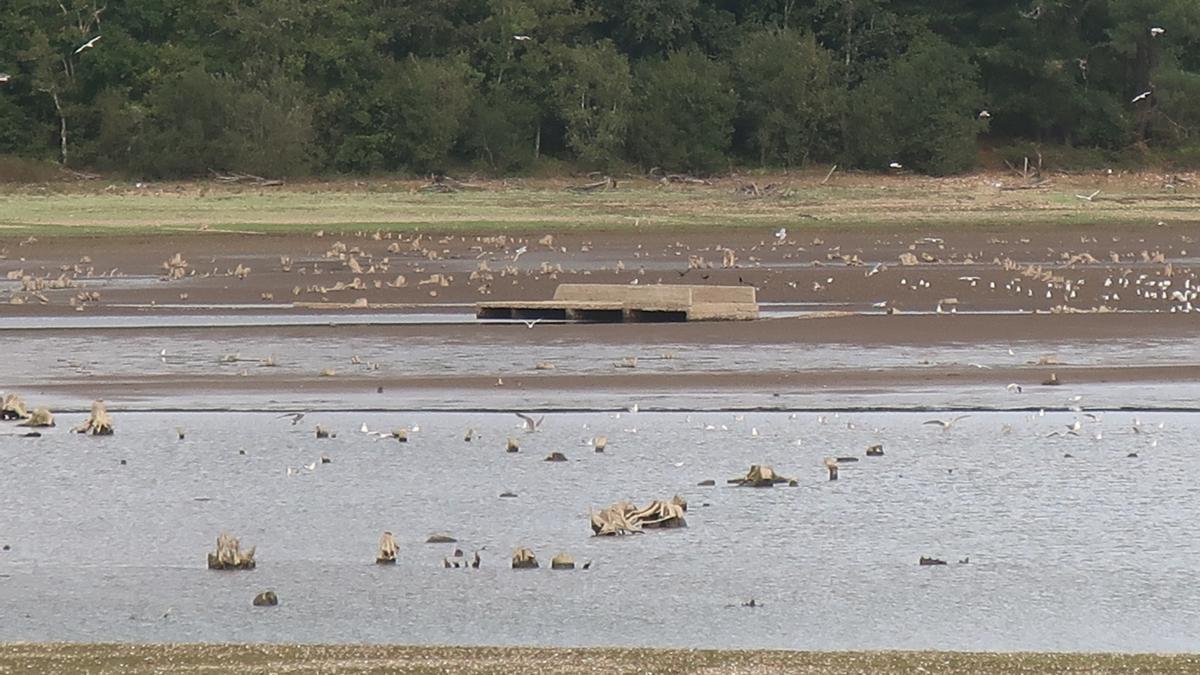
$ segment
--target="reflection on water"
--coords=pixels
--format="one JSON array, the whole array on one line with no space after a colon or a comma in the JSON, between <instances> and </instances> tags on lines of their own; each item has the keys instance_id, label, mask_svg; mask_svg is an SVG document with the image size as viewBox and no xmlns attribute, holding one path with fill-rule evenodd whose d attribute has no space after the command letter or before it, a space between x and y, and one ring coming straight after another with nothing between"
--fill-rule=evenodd
<instances>
[{"instance_id":1,"label":"reflection on water","mask_svg":"<svg viewBox=\"0 0 1200 675\"><path fill-rule=\"evenodd\" d=\"M918 414L630 413L553 414L538 434L522 434L516 416L437 413L310 413L297 425L269 414L124 414L112 438L81 438L60 426L38 440L0 436L6 467L0 474L0 541L13 549L0 554L1 640L270 641L898 649L1193 651L1200 647L1200 593L1193 578L1200 565L1200 464L1193 460L1200 415L1106 413L1097 422L1082 416L1078 437L1067 433L1075 414L975 413L944 433ZM690 500L689 529L615 539L590 538L587 511L623 498L643 502L677 493ZM223 529L258 547L258 570L223 574L203 569L204 555ZM799 479L800 487L763 490L695 486L705 478L722 482L760 461ZM545 563L559 550L595 563L587 572L511 571L506 558L516 546L531 546ZM453 533L467 556L485 546L481 571L444 570L440 562L455 546L421 543L436 530ZM884 443L886 456L844 465L838 482L827 482L821 462L826 455L861 455L873 443ZM397 533L401 561L392 569L371 564L380 531ZM364 421L372 428L420 427L407 444L375 440L357 430ZM266 587L280 593L280 608L254 609L249 600ZM586 440L599 433L610 437L606 454L595 454ZM946 567L918 567L922 554L948 559ZM317 422L340 433L321 442L311 432ZM521 436L521 454L502 451L508 435ZM569 463L542 462L550 451L565 452ZM736 606L752 597L765 606L751 610ZM467 426L480 432L471 444L461 440ZM304 469L325 453L333 463Z\"/></svg>"}]
</instances>

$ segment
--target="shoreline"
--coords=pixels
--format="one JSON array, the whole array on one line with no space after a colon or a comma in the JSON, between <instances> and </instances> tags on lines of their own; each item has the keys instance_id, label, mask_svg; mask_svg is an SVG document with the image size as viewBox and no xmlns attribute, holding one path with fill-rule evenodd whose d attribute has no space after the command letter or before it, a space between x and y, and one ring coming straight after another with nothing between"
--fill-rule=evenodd
<instances>
[{"instance_id":1,"label":"shoreline","mask_svg":"<svg viewBox=\"0 0 1200 675\"><path fill-rule=\"evenodd\" d=\"M484 673L532 672L549 673L645 672L665 674L707 672L759 674L896 672L957 673L1116 673L1127 672L1190 673L1200 669L1200 656L1194 654L973 652L916 651L820 652L753 650L699 650L639 648L580 648L242 644L236 645L170 644L13 643L0 645L0 672L111 673L193 672L292 673L325 672Z\"/></svg>"}]
</instances>

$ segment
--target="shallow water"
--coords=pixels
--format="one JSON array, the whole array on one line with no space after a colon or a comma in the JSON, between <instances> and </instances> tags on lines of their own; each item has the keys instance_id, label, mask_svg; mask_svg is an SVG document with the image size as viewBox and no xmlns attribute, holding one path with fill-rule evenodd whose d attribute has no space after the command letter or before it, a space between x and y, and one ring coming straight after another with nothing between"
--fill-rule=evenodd
<instances>
[{"instance_id":1,"label":"shallow water","mask_svg":"<svg viewBox=\"0 0 1200 675\"><path fill-rule=\"evenodd\" d=\"M1195 651L1200 648L1200 589L1193 580L1200 563L1200 464L1193 460L1200 413L1139 413L1109 413L1082 421L1081 436L1045 436L1075 421L1074 414L975 413L944 433L916 413L801 414L761 413L569 413L548 415L541 433L523 434L512 415L399 412L310 414L298 426L270 414L118 413L113 438L85 438L59 427L39 440L0 436L0 453L9 460L0 477L0 541L13 547L0 555L0 596L5 600L0 640L240 641L695 646L728 648ZM643 502L677 493L690 499L689 528L616 539L590 538L586 512L623 498ZM224 574L204 569L204 555L223 528L258 548L258 570ZM800 480L798 488L695 487L699 480L735 477L753 463L766 463ZM560 550L595 563L590 571L512 571L506 558L516 546L531 546L545 565ZM442 569L441 561L455 546L421 543L436 530L453 533L468 556L485 546L481 571ZM881 441L888 455L843 466L841 481L828 482L821 461L827 455L855 455ZM401 544L400 563L387 569L372 564L376 540L383 529L393 530ZM357 430L363 422L374 428L420 425L408 444L375 440ZM280 593L280 608L254 609L249 599L267 587ZM608 452L596 455L585 441L597 433L609 435ZM316 422L340 432L334 440L313 438ZM922 554L948 559L946 567L918 567ZM287 476L324 453L334 462ZM522 440L521 454L502 452L509 434ZM567 453L567 464L541 461L553 449ZM469 425L482 435L469 445L461 437ZM752 610L738 605L752 597L763 606ZM517 491L518 499L499 499L502 490Z\"/></svg>"}]
</instances>

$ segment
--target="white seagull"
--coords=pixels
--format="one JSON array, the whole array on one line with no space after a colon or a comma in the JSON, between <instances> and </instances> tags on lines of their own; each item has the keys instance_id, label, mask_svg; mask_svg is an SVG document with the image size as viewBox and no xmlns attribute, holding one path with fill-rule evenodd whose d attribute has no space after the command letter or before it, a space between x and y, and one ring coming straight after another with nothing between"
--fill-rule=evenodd
<instances>
[{"instance_id":1,"label":"white seagull","mask_svg":"<svg viewBox=\"0 0 1200 675\"><path fill-rule=\"evenodd\" d=\"M531 36L520 34L512 36L515 41L528 41L532 39Z\"/></svg>"},{"instance_id":2,"label":"white seagull","mask_svg":"<svg viewBox=\"0 0 1200 675\"><path fill-rule=\"evenodd\" d=\"M970 415L960 415L947 420L934 419L923 422L924 425L929 425L933 424L941 426L943 430L947 430L960 420L970 417Z\"/></svg>"},{"instance_id":3,"label":"white seagull","mask_svg":"<svg viewBox=\"0 0 1200 675\"><path fill-rule=\"evenodd\" d=\"M903 168L902 164L894 161L888 164L889 168L898 170Z\"/></svg>"},{"instance_id":4,"label":"white seagull","mask_svg":"<svg viewBox=\"0 0 1200 675\"><path fill-rule=\"evenodd\" d=\"M1150 89L1139 94L1132 99L1131 98L1131 103L1136 103L1142 100L1147 98L1153 93Z\"/></svg>"},{"instance_id":5,"label":"white seagull","mask_svg":"<svg viewBox=\"0 0 1200 675\"><path fill-rule=\"evenodd\" d=\"M538 431L544 419L544 415L536 420L526 414L518 413L514 413L523 421L523 430L530 433Z\"/></svg>"},{"instance_id":6,"label":"white seagull","mask_svg":"<svg viewBox=\"0 0 1200 675\"><path fill-rule=\"evenodd\" d=\"M1152 37L1156 37L1160 36L1165 33L1165 29L1160 27L1150 27L1149 31Z\"/></svg>"},{"instance_id":7,"label":"white seagull","mask_svg":"<svg viewBox=\"0 0 1200 675\"><path fill-rule=\"evenodd\" d=\"M96 43L101 39L102 35L98 35L79 47L74 51L74 54L78 54L85 50L93 48Z\"/></svg>"}]
</instances>

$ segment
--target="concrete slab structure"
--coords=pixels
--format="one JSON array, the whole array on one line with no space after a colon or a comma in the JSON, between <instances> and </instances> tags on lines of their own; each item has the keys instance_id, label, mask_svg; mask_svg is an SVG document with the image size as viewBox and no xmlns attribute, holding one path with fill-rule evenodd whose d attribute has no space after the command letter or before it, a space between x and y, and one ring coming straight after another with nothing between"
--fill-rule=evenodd
<instances>
[{"instance_id":1,"label":"concrete slab structure","mask_svg":"<svg viewBox=\"0 0 1200 675\"><path fill-rule=\"evenodd\" d=\"M593 322L645 322L746 320L759 318L755 287L745 286L678 285L560 284L551 301L509 301L483 302L476 305L478 318L524 320L542 319Z\"/></svg>"}]
</instances>

